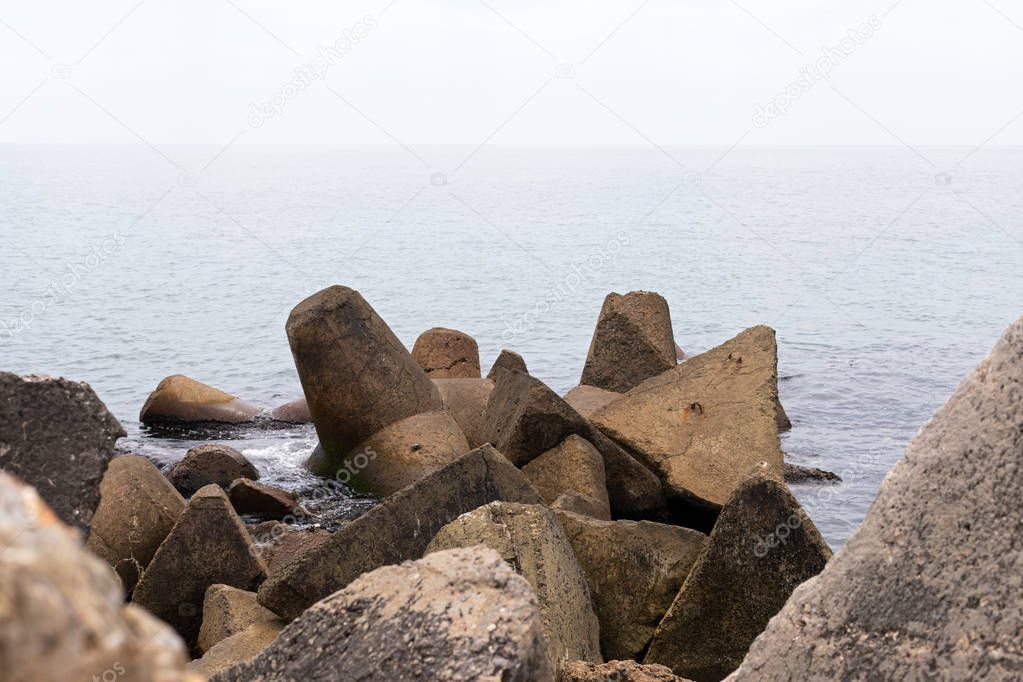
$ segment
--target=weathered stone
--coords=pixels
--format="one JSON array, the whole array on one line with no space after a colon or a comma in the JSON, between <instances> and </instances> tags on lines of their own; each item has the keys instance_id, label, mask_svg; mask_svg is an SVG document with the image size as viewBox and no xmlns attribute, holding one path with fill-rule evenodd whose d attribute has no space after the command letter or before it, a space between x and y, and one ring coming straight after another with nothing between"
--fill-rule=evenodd
<instances>
[{"instance_id":1,"label":"weathered stone","mask_svg":"<svg viewBox=\"0 0 1023 682\"><path fill-rule=\"evenodd\" d=\"M487 379L496 380L501 372L514 370L529 373L525 362L521 355L513 351L506 349L502 349L488 374Z\"/></svg>"},{"instance_id":2,"label":"weathered stone","mask_svg":"<svg viewBox=\"0 0 1023 682\"><path fill-rule=\"evenodd\" d=\"M481 378L481 374L478 344L471 336L456 330L444 328L432 328L422 333L417 339L410 354L417 363L431 379L450 378Z\"/></svg>"},{"instance_id":3,"label":"weathered stone","mask_svg":"<svg viewBox=\"0 0 1023 682\"><path fill-rule=\"evenodd\" d=\"M240 514L252 514L271 519L281 519L291 516L304 516L309 515L301 507L293 495L281 489L245 478L238 478L228 488L229 498L235 510Z\"/></svg>"},{"instance_id":4,"label":"weathered stone","mask_svg":"<svg viewBox=\"0 0 1023 682\"><path fill-rule=\"evenodd\" d=\"M523 475L492 447L483 445L448 466L387 498L377 506L333 533L329 540L284 567L260 588L259 602L287 620L291 620L315 602L346 586L358 576L381 566L421 557L431 539L443 526L460 515L494 500L529 503L538 503L542 500Z\"/></svg>"},{"instance_id":5,"label":"weathered stone","mask_svg":"<svg viewBox=\"0 0 1023 682\"><path fill-rule=\"evenodd\" d=\"M30 376L24 377L0 371L0 469L15 475L36 488L47 503L65 523L87 530L100 499L100 484L108 463L113 456L115 442L126 433L88 385L55 378Z\"/></svg>"},{"instance_id":6,"label":"weathered stone","mask_svg":"<svg viewBox=\"0 0 1023 682\"><path fill-rule=\"evenodd\" d=\"M716 509L726 501L747 472L762 460L780 474L782 469L782 457L775 418L777 395L776 347L774 333L769 327L759 326L747 330L725 343L637 386L620 399L595 412L591 418L595 425L638 457L660 475L672 497Z\"/></svg>"},{"instance_id":7,"label":"weathered stone","mask_svg":"<svg viewBox=\"0 0 1023 682\"><path fill-rule=\"evenodd\" d=\"M813 523L771 468L761 465L742 481L721 511L708 542L653 636L644 662L667 665L677 674L702 682L718 682L737 667L751 644L799 584L819 573L832 554Z\"/></svg>"},{"instance_id":8,"label":"weathered stone","mask_svg":"<svg viewBox=\"0 0 1023 682\"><path fill-rule=\"evenodd\" d=\"M541 495L548 505L553 505L564 493L573 493L591 502L590 506L596 518L610 520L610 507L607 494L603 458L593 445L580 436L573 434L557 446L543 453L522 467L522 471ZM573 500L570 504L577 505L580 500Z\"/></svg>"},{"instance_id":9,"label":"weathered stone","mask_svg":"<svg viewBox=\"0 0 1023 682\"><path fill-rule=\"evenodd\" d=\"M557 496L549 505L552 510L568 511L597 519L608 520L607 506L592 497L572 491L568 491Z\"/></svg>"},{"instance_id":10,"label":"weathered stone","mask_svg":"<svg viewBox=\"0 0 1023 682\"><path fill-rule=\"evenodd\" d=\"M167 472L167 477L175 488L186 498L207 485L215 484L226 490L236 479L243 478L257 480L259 475L256 469L240 451L222 444L204 444L191 448L183 458L174 464Z\"/></svg>"},{"instance_id":11,"label":"weathered stone","mask_svg":"<svg viewBox=\"0 0 1023 682\"><path fill-rule=\"evenodd\" d=\"M127 455L114 458L109 464L100 486L101 498L92 521L87 547L110 564L121 578L126 593L130 595L140 575L172 528L185 507L185 501L158 469L146 457Z\"/></svg>"},{"instance_id":12,"label":"weathered stone","mask_svg":"<svg viewBox=\"0 0 1023 682\"><path fill-rule=\"evenodd\" d=\"M288 423L303 424L312 423L312 418L310 413L308 404L305 398L301 398L281 405L273 410L271 414L272 419Z\"/></svg>"},{"instance_id":13,"label":"weathered stone","mask_svg":"<svg viewBox=\"0 0 1023 682\"><path fill-rule=\"evenodd\" d=\"M195 672L210 677L252 660L269 646L280 633L284 625L280 619L254 623L241 631L220 641L212 647L199 659L192 662L188 667Z\"/></svg>"},{"instance_id":14,"label":"weathered stone","mask_svg":"<svg viewBox=\"0 0 1023 682\"><path fill-rule=\"evenodd\" d=\"M842 480L840 476L832 472L813 467L805 467L785 462L783 468L783 473L784 479L787 484L814 483L825 482L839 482Z\"/></svg>"},{"instance_id":15,"label":"weathered stone","mask_svg":"<svg viewBox=\"0 0 1023 682\"><path fill-rule=\"evenodd\" d=\"M673 674L669 668L659 665L644 665L632 660L617 660L602 664L596 664L578 661L570 663L562 670L559 682L691 682Z\"/></svg>"},{"instance_id":16,"label":"weathered stone","mask_svg":"<svg viewBox=\"0 0 1023 682\"><path fill-rule=\"evenodd\" d=\"M494 550L532 586L536 594L548 657L556 674L564 662L572 660L601 661L599 625L592 604L586 578L555 514L541 505L528 505L504 502L493 502L459 517L442 528L431 541L426 553L482 544Z\"/></svg>"},{"instance_id":17,"label":"weathered stone","mask_svg":"<svg viewBox=\"0 0 1023 682\"><path fill-rule=\"evenodd\" d=\"M278 631L284 625L274 613L258 604L255 593L222 584L214 584L207 589L202 606L202 622L197 641L196 649L200 653L205 653L219 642L241 632L253 624L265 622L276 623Z\"/></svg>"},{"instance_id":18,"label":"weathered stone","mask_svg":"<svg viewBox=\"0 0 1023 682\"><path fill-rule=\"evenodd\" d=\"M628 391L643 381L676 366L676 356L669 309L666 301L658 293L639 291L621 295L613 292L605 298L591 342L580 383L618 392Z\"/></svg>"},{"instance_id":19,"label":"weathered stone","mask_svg":"<svg viewBox=\"0 0 1023 682\"><path fill-rule=\"evenodd\" d=\"M341 286L332 286L309 297L292 310L286 328L296 366L326 460L339 466L342 459L362 441L387 426L413 415L442 409L440 393L391 330L357 291Z\"/></svg>"},{"instance_id":20,"label":"weathered stone","mask_svg":"<svg viewBox=\"0 0 1023 682\"><path fill-rule=\"evenodd\" d=\"M864 522L820 575L799 588L755 643L733 679L745 681L806 680L848 682L861 679L911 680L936 679L1001 681L1018 680L1023 666L1020 635L1023 630L1023 525L1019 514L1023 490L1023 317L1009 327L987 357L965 379L912 440L902 460L888 474Z\"/></svg>"},{"instance_id":21,"label":"weathered stone","mask_svg":"<svg viewBox=\"0 0 1023 682\"><path fill-rule=\"evenodd\" d=\"M266 569L247 532L222 489L215 485L208 485L195 493L168 536L161 545L140 579L133 594L133 601L146 608L174 627L191 647L196 642L202 619L202 605L207 589L213 584L223 584L248 590L254 590L266 576Z\"/></svg>"},{"instance_id":22,"label":"weathered stone","mask_svg":"<svg viewBox=\"0 0 1023 682\"><path fill-rule=\"evenodd\" d=\"M0 655L2 680L13 682L65 682L114 676L125 682L150 682L157 680L180 682L199 680L186 672L187 658L182 640L168 627L134 605L125 606L120 580L103 561L83 550L78 533L62 524L31 487L0 471Z\"/></svg>"},{"instance_id":23,"label":"weathered stone","mask_svg":"<svg viewBox=\"0 0 1023 682\"><path fill-rule=\"evenodd\" d=\"M595 412L609 403L621 397L624 394L586 385L579 385L572 389L564 396L564 400L581 415L588 418Z\"/></svg>"},{"instance_id":24,"label":"weathered stone","mask_svg":"<svg viewBox=\"0 0 1023 682\"><path fill-rule=\"evenodd\" d=\"M461 428L472 448L479 447L486 442L483 435L484 417L487 404L494 387L493 381L486 379L434 379L442 398L444 409L450 413Z\"/></svg>"},{"instance_id":25,"label":"weathered stone","mask_svg":"<svg viewBox=\"0 0 1023 682\"><path fill-rule=\"evenodd\" d=\"M162 380L147 399L140 413L140 421L147 424L170 423L196 423L206 422L239 423L252 421L262 410L229 394L183 375L172 375Z\"/></svg>"},{"instance_id":26,"label":"weathered stone","mask_svg":"<svg viewBox=\"0 0 1023 682\"><path fill-rule=\"evenodd\" d=\"M250 528L250 534L267 568L269 578L275 576L288 564L298 560L306 553L326 542L331 536L331 532L317 528L295 528L279 522L264 531L253 532Z\"/></svg>"},{"instance_id":27,"label":"weathered stone","mask_svg":"<svg viewBox=\"0 0 1023 682\"><path fill-rule=\"evenodd\" d=\"M602 653L606 659L634 659L641 656L697 558L707 545L707 537L697 531L676 526L646 521L601 521L576 514L561 512L558 517L587 577L600 625Z\"/></svg>"},{"instance_id":28,"label":"weathered stone","mask_svg":"<svg viewBox=\"0 0 1023 682\"><path fill-rule=\"evenodd\" d=\"M343 589L312 606L281 632L276 641L252 661L229 669L210 682L287 682L293 680L429 680L439 682L553 682L554 678L546 656L536 600L528 583L509 568L492 549L477 547L435 553L413 562L382 567L363 575Z\"/></svg>"}]
</instances>

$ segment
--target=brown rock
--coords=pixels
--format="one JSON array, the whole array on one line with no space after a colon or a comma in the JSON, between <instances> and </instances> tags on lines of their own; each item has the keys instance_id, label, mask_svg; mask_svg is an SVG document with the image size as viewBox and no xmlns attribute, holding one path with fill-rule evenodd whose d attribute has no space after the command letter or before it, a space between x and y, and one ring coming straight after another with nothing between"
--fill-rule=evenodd
<instances>
[{"instance_id":1,"label":"brown rock","mask_svg":"<svg viewBox=\"0 0 1023 682\"><path fill-rule=\"evenodd\" d=\"M310 413L308 404L305 398L300 398L282 405L273 410L271 414L272 419L283 422L299 424L305 424L312 423L312 418Z\"/></svg>"},{"instance_id":2,"label":"brown rock","mask_svg":"<svg viewBox=\"0 0 1023 682\"><path fill-rule=\"evenodd\" d=\"M562 670L560 682L692 682L674 675L669 668L659 665L644 665L632 660L619 660L601 664L596 664L579 661L570 663Z\"/></svg>"},{"instance_id":3,"label":"brown rock","mask_svg":"<svg viewBox=\"0 0 1023 682\"><path fill-rule=\"evenodd\" d=\"M562 505L588 508L596 518L610 520L610 508L606 487L603 458L593 445L580 436L572 434L557 446L535 458L523 467L522 471L541 495L546 503L552 506L564 493L575 493L571 497L563 501Z\"/></svg>"},{"instance_id":4,"label":"brown rock","mask_svg":"<svg viewBox=\"0 0 1023 682\"><path fill-rule=\"evenodd\" d=\"M479 354L477 342L470 336L460 331L444 328L433 328L422 333L415 342L412 352L412 357L431 379L450 378L481 378Z\"/></svg>"},{"instance_id":5,"label":"brown rock","mask_svg":"<svg viewBox=\"0 0 1023 682\"><path fill-rule=\"evenodd\" d=\"M687 356L684 350L676 343L675 346L675 350L676 362L680 363L686 360Z\"/></svg>"},{"instance_id":6,"label":"brown rock","mask_svg":"<svg viewBox=\"0 0 1023 682\"><path fill-rule=\"evenodd\" d=\"M828 483L839 482L842 480L840 476L832 472L813 467L806 467L785 462L783 469L784 481L788 484L815 483L830 482Z\"/></svg>"},{"instance_id":7,"label":"brown rock","mask_svg":"<svg viewBox=\"0 0 1023 682\"><path fill-rule=\"evenodd\" d=\"M558 511L568 511L597 519L608 520L607 507L597 500L591 497L573 491L569 491L561 494L549 505L551 509Z\"/></svg>"},{"instance_id":8,"label":"brown rock","mask_svg":"<svg viewBox=\"0 0 1023 682\"><path fill-rule=\"evenodd\" d=\"M676 356L669 309L665 300L657 293L639 291L621 295L613 292L606 297L593 335L580 383L618 392L628 391L642 382L675 366Z\"/></svg>"},{"instance_id":9,"label":"brown rock","mask_svg":"<svg viewBox=\"0 0 1023 682\"><path fill-rule=\"evenodd\" d=\"M192 662L189 666L194 672L210 677L250 661L265 650L278 636L285 625L279 620L254 623L241 631L220 641L211 648L199 659Z\"/></svg>"},{"instance_id":10,"label":"brown rock","mask_svg":"<svg viewBox=\"0 0 1023 682\"><path fill-rule=\"evenodd\" d=\"M328 531L316 528L295 528L282 523L277 523L273 528L264 533L252 533L253 539L267 567L269 577L276 576L285 567L321 545L329 539L332 534Z\"/></svg>"},{"instance_id":11,"label":"brown rock","mask_svg":"<svg viewBox=\"0 0 1023 682\"><path fill-rule=\"evenodd\" d=\"M236 479L243 478L254 480L259 478L258 472L242 453L228 446L220 444L203 444L190 449L185 456L171 467L167 474L168 479L183 496L188 497L198 490L210 484L218 485L226 490Z\"/></svg>"},{"instance_id":12,"label":"brown rock","mask_svg":"<svg viewBox=\"0 0 1023 682\"><path fill-rule=\"evenodd\" d=\"M520 354L506 349L502 349L488 374L487 378L496 381L501 372L516 370L524 373L528 373L528 369L524 360Z\"/></svg>"},{"instance_id":13,"label":"brown rock","mask_svg":"<svg viewBox=\"0 0 1023 682\"><path fill-rule=\"evenodd\" d=\"M173 375L162 380L147 399L140 413L140 421L147 424L156 423L183 423L206 422L239 423L251 421L262 412L260 408L240 400L234 396L183 375Z\"/></svg>"},{"instance_id":14,"label":"brown rock","mask_svg":"<svg viewBox=\"0 0 1023 682\"><path fill-rule=\"evenodd\" d=\"M101 498L92 522L87 547L110 564L120 576L126 593L130 595L140 575L172 528L185 507L185 501L158 469L146 457L127 455L112 459L100 485Z\"/></svg>"},{"instance_id":15,"label":"brown rock","mask_svg":"<svg viewBox=\"0 0 1023 682\"><path fill-rule=\"evenodd\" d=\"M593 386L579 385L568 392L564 397L565 401L584 417L589 418L594 412L620 397L624 394L598 388Z\"/></svg>"},{"instance_id":16,"label":"brown rock","mask_svg":"<svg viewBox=\"0 0 1023 682\"><path fill-rule=\"evenodd\" d=\"M229 499L238 514L253 514L272 519L282 519L292 516L305 516L309 514L303 510L293 495L283 490L245 478L238 478L228 488Z\"/></svg>"},{"instance_id":17,"label":"brown rock","mask_svg":"<svg viewBox=\"0 0 1023 682\"><path fill-rule=\"evenodd\" d=\"M272 612L257 603L256 593L221 584L214 584L207 589L202 608L202 624L199 632L196 650L201 653L209 651L213 646L225 639L241 632L253 624L268 622L276 625L277 631L284 625Z\"/></svg>"},{"instance_id":18,"label":"brown rock","mask_svg":"<svg viewBox=\"0 0 1023 682\"><path fill-rule=\"evenodd\" d=\"M483 436L484 418L487 403L495 385L490 379L434 379L442 398L444 409L452 415L462 430L471 447L479 447L486 442Z\"/></svg>"}]
</instances>

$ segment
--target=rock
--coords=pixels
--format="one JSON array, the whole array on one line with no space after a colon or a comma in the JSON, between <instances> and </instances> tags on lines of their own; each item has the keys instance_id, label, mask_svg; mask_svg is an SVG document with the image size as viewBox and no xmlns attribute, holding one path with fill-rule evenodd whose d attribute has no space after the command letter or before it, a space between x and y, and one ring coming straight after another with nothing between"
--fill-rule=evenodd
<instances>
[{"instance_id":1,"label":"rock","mask_svg":"<svg viewBox=\"0 0 1023 682\"><path fill-rule=\"evenodd\" d=\"M672 498L716 509L725 502L748 471L761 460L780 474L782 469L782 457L775 418L777 395L776 348L773 329L760 325L747 330L725 343L637 386L620 399L595 412L591 418L596 426L635 455L659 474Z\"/></svg>"},{"instance_id":2,"label":"rock","mask_svg":"<svg viewBox=\"0 0 1023 682\"><path fill-rule=\"evenodd\" d=\"M228 494L232 505L238 514L254 514L264 518L281 519L291 516L304 516L309 515L291 494L278 488L245 478L238 478L228 487Z\"/></svg>"},{"instance_id":3,"label":"rock","mask_svg":"<svg viewBox=\"0 0 1023 682\"><path fill-rule=\"evenodd\" d=\"M278 523L274 529L264 536L257 535L253 538L267 567L269 577L276 576L286 566L292 562L299 560L302 556L318 547L329 539L332 534L328 531L317 528L294 528L284 524Z\"/></svg>"},{"instance_id":4,"label":"rock","mask_svg":"<svg viewBox=\"0 0 1023 682\"><path fill-rule=\"evenodd\" d=\"M751 644L799 584L819 573L832 553L812 522L769 466L757 466L737 488L722 510L708 543L655 632L644 662L667 665L677 674L702 682L721 680L737 667Z\"/></svg>"},{"instance_id":5,"label":"rock","mask_svg":"<svg viewBox=\"0 0 1023 682\"><path fill-rule=\"evenodd\" d=\"M564 396L564 400L581 415L588 418L596 411L611 402L623 396L623 394L598 388L593 386L579 385L571 390Z\"/></svg>"},{"instance_id":6,"label":"rock","mask_svg":"<svg viewBox=\"0 0 1023 682\"><path fill-rule=\"evenodd\" d=\"M522 471L541 495L548 505L553 505L564 493L574 493L571 500L562 503L574 506L581 504L592 511L596 518L610 520L610 507L607 494L603 459L594 446L580 436L572 434L557 446L535 458L523 467Z\"/></svg>"},{"instance_id":7,"label":"rock","mask_svg":"<svg viewBox=\"0 0 1023 682\"><path fill-rule=\"evenodd\" d=\"M445 682L507 681L512 682L553 682L554 678L546 657L536 599L528 583L509 568L492 549L477 547L434 553L418 561L382 567L360 577L345 588L316 603L282 631L274 643L252 661L233 668L213 678L212 682L285 682L293 680L426 680Z\"/></svg>"},{"instance_id":8,"label":"rock","mask_svg":"<svg viewBox=\"0 0 1023 682\"><path fill-rule=\"evenodd\" d=\"M459 515L495 500L529 503L540 503L540 497L523 475L490 445L474 450L452 464L385 499L378 505L333 533L330 539L286 566L262 586L259 592L259 602L287 620L292 620L313 603L344 587L360 575L381 566L421 557L436 532Z\"/></svg>"},{"instance_id":9,"label":"rock","mask_svg":"<svg viewBox=\"0 0 1023 682\"><path fill-rule=\"evenodd\" d=\"M35 488L63 522L87 530L100 499L100 484L108 463L113 456L115 442L126 433L88 385L55 378L30 376L24 377L0 371L0 469L9 472Z\"/></svg>"},{"instance_id":10,"label":"rock","mask_svg":"<svg viewBox=\"0 0 1023 682\"><path fill-rule=\"evenodd\" d=\"M391 330L357 291L342 286L332 286L317 293L300 303L291 313L286 328L298 372L326 461L339 467L343 458L362 441L389 425L416 414L442 410L440 393Z\"/></svg>"},{"instance_id":11,"label":"rock","mask_svg":"<svg viewBox=\"0 0 1023 682\"><path fill-rule=\"evenodd\" d=\"M554 510L568 511L598 519L609 520L609 516L607 512L607 507L597 500L595 498L572 491L568 491L557 496L553 502L549 504L550 508Z\"/></svg>"},{"instance_id":12,"label":"rock","mask_svg":"<svg viewBox=\"0 0 1023 682\"><path fill-rule=\"evenodd\" d=\"M639 291L621 295L613 292L605 298L591 342L580 383L618 392L628 391L642 382L675 366L676 355L669 310L666 301L658 293Z\"/></svg>"},{"instance_id":13,"label":"rock","mask_svg":"<svg viewBox=\"0 0 1023 682\"><path fill-rule=\"evenodd\" d=\"M266 622L275 623L278 630L284 625L272 612L258 604L255 593L243 590L228 585L216 584L208 588L204 598L202 610L202 622L198 637L196 649L202 654L208 651L217 643L241 632L253 624Z\"/></svg>"},{"instance_id":14,"label":"rock","mask_svg":"<svg viewBox=\"0 0 1023 682\"><path fill-rule=\"evenodd\" d=\"M130 595L140 575L172 528L185 507L185 501L158 469L146 457L127 455L111 459L100 486L101 499L93 518L87 545L91 551L111 565L121 578L126 593Z\"/></svg>"},{"instance_id":15,"label":"rock","mask_svg":"<svg viewBox=\"0 0 1023 682\"><path fill-rule=\"evenodd\" d=\"M501 372L516 370L524 373L528 373L528 369L524 360L520 354L506 349L502 349L488 374L487 378L495 382Z\"/></svg>"},{"instance_id":16,"label":"rock","mask_svg":"<svg viewBox=\"0 0 1023 682\"><path fill-rule=\"evenodd\" d=\"M483 436L484 417L487 403L495 385L490 379L433 379L441 394L444 409L452 415L462 430L471 447L479 447L486 442Z\"/></svg>"},{"instance_id":17,"label":"rock","mask_svg":"<svg viewBox=\"0 0 1023 682\"><path fill-rule=\"evenodd\" d=\"M687 356L684 350L676 343L675 346L675 350L676 362L680 363L686 360Z\"/></svg>"},{"instance_id":18,"label":"rock","mask_svg":"<svg viewBox=\"0 0 1023 682\"><path fill-rule=\"evenodd\" d=\"M413 345L412 357L431 379L450 378L481 378L479 352L477 343L471 336L456 330L444 328L433 328L422 333Z\"/></svg>"},{"instance_id":19,"label":"rock","mask_svg":"<svg viewBox=\"0 0 1023 682\"><path fill-rule=\"evenodd\" d=\"M190 449L183 458L173 465L167 472L167 477L175 488L185 497L189 497L198 490L210 484L215 484L226 490L236 479L243 478L257 480L260 474L241 452L228 446L220 444L203 444Z\"/></svg>"},{"instance_id":20,"label":"rock","mask_svg":"<svg viewBox=\"0 0 1023 682\"><path fill-rule=\"evenodd\" d=\"M831 482L839 482L842 480L840 476L832 472L813 467L805 467L785 462L783 466L783 471L784 481L788 484Z\"/></svg>"},{"instance_id":21,"label":"rock","mask_svg":"<svg viewBox=\"0 0 1023 682\"><path fill-rule=\"evenodd\" d=\"M145 424L213 422L226 423L241 423L251 421L261 413L261 409L243 401L234 396L183 375L172 375L162 380L148 397L140 413L139 420Z\"/></svg>"},{"instance_id":22,"label":"rock","mask_svg":"<svg viewBox=\"0 0 1023 682\"><path fill-rule=\"evenodd\" d=\"M186 672L187 659L183 643L174 631L134 605L125 606L120 580L104 562L82 549L78 533L64 525L31 487L0 471L0 629L0 649L3 666L2 679L12 682L64 682L114 677L125 682L151 682L156 679L177 682L199 682Z\"/></svg>"},{"instance_id":23,"label":"rock","mask_svg":"<svg viewBox=\"0 0 1023 682\"><path fill-rule=\"evenodd\" d=\"M483 544L494 550L533 587L539 604L540 618L549 659L556 674L564 662L572 660L601 661L599 624L593 609L586 578L555 514L541 505L527 505L497 501L464 514L442 528L431 541L426 553Z\"/></svg>"},{"instance_id":24,"label":"rock","mask_svg":"<svg viewBox=\"0 0 1023 682\"><path fill-rule=\"evenodd\" d=\"M271 415L272 419L283 422L299 424L305 424L312 423L312 418L310 413L308 404L305 398L301 398L281 405L272 411Z\"/></svg>"},{"instance_id":25,"label":"rock","mask_svg":"<svg viewBox=\"0 0 1023 682\"><path fill-rule=\"evenodd\" d=\"M220 641L206 652L201 658L192 662L188 667L195 672L210 677L239 665L250 661L266 649L278 636L284 624L278 620L254 623L241 631Z\"/></svg>"},{"instance_id":26,"label":"rock","mask_svg":"<svg viewBox=\"0 0 1023 682\"><path fill-rule=\"evenodd\" d=\"M195 493L168 536L160 546L138 583L133 595L133 600L173 626L191 647L196 643L202 620L202 605L207 589L213 584L222 584L253 591L266 576L266 568L253 546L247 531L234 511L225 493L217 485L208 485Z\"/></svg>"},{"instance_id":27,"label":"rock","mask_svg":"<svg viewBox=\"0 0 1023 682\"><path fill-rule=\"evenodd\" d=\"M820 575L799 587L754 645L733 680L855 680L868 671L876 679L1019 680L1021 667L1020 634L1023 630L1020 568L1023 564L1019 510L1023 492L1023 468L1020 463L1023 422L1023 317L1010 326L987 357L960 384L949 399L920 430L885 480L862 525Z\"/></svg>"},{"instance_id":28,"label":"rock","mask_svg":"<svg viewBox=\"0 0 1023 682\"><path fill-rule=\"evenodd\" d=\"M559 682L692 682L674 675L669 668L659 665L644 665L632 660L617 660L602 664L598 664L583 662L570 662L562 671Z\"/></svg>"},{"instance_id":29,"label":"rock","mask_svg":"<svg viewBox=\"0 0 1023 682\"><path fill-rule=\"evenodd\" d=\"M606 659L634 659L642 656L663 616L668 609L697 558L707 545L707 537L701 533L682 527L646 521L601 521L571 513L562 512L557 515L587 577L600 625L602 653Z\"/></svg>"}]
</instances>

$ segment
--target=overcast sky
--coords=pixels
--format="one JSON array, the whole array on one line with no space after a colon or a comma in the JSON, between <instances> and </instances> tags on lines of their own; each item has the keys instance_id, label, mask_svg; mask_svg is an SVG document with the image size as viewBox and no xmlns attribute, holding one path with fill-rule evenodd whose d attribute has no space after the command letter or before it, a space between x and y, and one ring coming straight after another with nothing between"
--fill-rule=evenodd
<instances>
[{"instance_id":1,"label":"overcast sky","mask_svg":"<svg viewBox=\"0 0 1023 682\"><path fill-rule=\"evenodd\" d=\"M88 2L0 2L0 142L153 143L225 143L237 137L245 144L342 143L433 143L642 144L745 144L956 145L1023 144L1023 5L1017 0L788 1L748 0L585 0L382 0L351 2L316 0L102 0Z\"/></svg>"}]
</instances>

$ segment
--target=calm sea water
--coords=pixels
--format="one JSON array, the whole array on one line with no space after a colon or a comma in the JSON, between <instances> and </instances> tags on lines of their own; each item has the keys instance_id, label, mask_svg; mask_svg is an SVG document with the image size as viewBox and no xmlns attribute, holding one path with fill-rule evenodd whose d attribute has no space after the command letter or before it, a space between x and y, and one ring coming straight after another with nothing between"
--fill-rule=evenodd
<instances>
[{"instance_id":1,"label":"calm sea water","mask_svg":"<svg viewBox=\"0 0 1023 682\"><path fill-rule=\"evenodd\" d=\"M1023 151L1014 148L934 149L626 148L430 147L396 148L161 148L161 154L139 147L0 147L0 367L20 373L49 373L89 382L129 431L126 447L168 464L194 443L146 433L136 419L147 393L167 374L185 373L268 408L302 395L283 330L289 309L304 297L331 283L357 287L407 345L432 325L460 328L477 338L486 367L504 346L521 352L533 373L562 393L576 385L602 298L610 291L657 290L670 302L676 339L691 354L710 348L749 326L764 322L778 330L782 400L795 426L782 440L791 461L837 471L846 479L841 485L795 489L830 543L839 546L862 519L883 477L914 433L1023 309ZM236 443L272 481L308 493L314 483L300 465L315 443L311 429L236 434ZM364 500L339 504L341 515L365 506Z\"/></svg>"}]
</instances>

